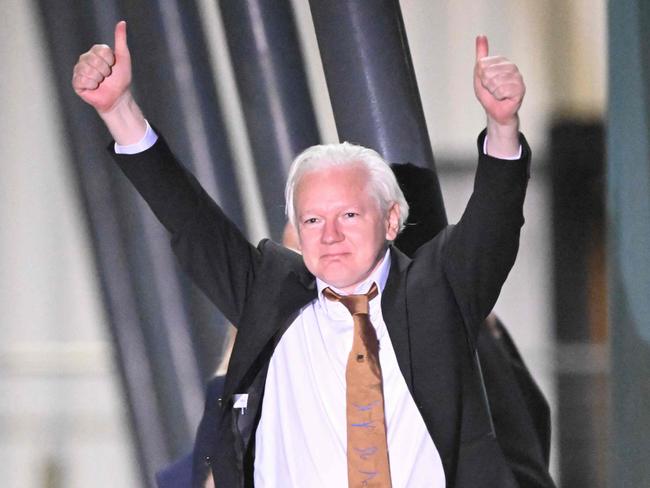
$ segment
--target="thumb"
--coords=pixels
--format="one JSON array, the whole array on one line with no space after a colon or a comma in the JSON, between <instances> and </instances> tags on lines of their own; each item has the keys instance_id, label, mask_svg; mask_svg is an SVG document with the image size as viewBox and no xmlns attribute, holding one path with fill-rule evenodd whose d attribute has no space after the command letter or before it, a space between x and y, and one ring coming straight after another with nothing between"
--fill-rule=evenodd
<instances>
[{"instance_id":1,"label":"thumb","mask_svg":"<svg viewBox=\"0 0 650 488\"><path fill-rule=\"evenodd\" d=\"M129 54L127 42L127 26L126 21L122 20L116 24L115 31L115 38L114 51L117 57L124 56L128 56Z\"/></svg>"},{"instance_id":2,"label":"thumb","mask_svg":"<svg viewBox=\"0 0 650 488\"><path fill-rule=\"evenodd\" d=\"M488 56L489 51L488 40L485 35L480 35L476 37L476 61Z\"/></svg>"}]
</instances>

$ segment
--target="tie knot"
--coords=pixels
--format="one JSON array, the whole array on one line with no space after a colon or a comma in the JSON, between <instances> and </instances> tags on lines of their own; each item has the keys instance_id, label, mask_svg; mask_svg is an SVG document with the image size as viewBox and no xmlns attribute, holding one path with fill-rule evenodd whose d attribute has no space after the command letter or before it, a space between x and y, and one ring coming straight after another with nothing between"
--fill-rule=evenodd
<instances>
[{"instance_id":1,"label":"tie knot","mask_svg":"<svg viewBox=\"0 0 650 488\"><path fill-rule=\"evenodd\" d=\"M355 294L342 296L335 292L329 287L323 289L323 295L328 299L332 301L338 301L344 305L353 316L357 314L369 314L369 301L376 297L378 294L378 289L376 283L373 282L372 286L368 292L364 294Z\"/></svg>"}]
</instances>

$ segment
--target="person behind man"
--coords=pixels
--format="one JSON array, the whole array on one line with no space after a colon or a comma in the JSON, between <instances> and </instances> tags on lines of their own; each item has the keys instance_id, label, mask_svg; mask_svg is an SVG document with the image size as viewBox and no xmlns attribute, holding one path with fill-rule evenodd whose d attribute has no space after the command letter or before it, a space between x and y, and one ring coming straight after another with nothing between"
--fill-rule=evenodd
<instances>
[{"instance_id":1,"label":"person behind man","mask_svg":"<svg viewBox=\"0 0 650 488\"><path fill-rule=\"evenodd\" d=\"M163 140L150 127L130 92L131 66L124 21L116 25L115 50L98 44L79 57L72 79L74 90L99 113L115 140L115 160L172 235L172 245L184 268L238 330L222 396L218 441L202 456L211 467L216 486L280 486L511 487L518 486L495 440L473 357L477 330L493 306L516 257L531 150L519 132L518 112L526 89L517 67L503 57L489 57L486 37L477 37L474 90L487 115L487 127L478 138L479 158L474 191L461 220L421 247L411 260L391 246L408 215L408 207L388 165L375 151L346 143L309 148L294 160L286 187L287 216L297 230L302 256L266 239L253 247L175 158Z\"/></svg>"}]
</instances>

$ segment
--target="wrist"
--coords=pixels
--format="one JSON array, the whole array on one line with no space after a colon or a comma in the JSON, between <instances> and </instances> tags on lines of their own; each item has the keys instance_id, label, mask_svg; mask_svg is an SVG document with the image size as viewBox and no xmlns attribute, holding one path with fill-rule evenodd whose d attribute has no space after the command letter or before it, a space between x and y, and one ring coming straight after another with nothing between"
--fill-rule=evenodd
<instances>
[{"instance_id":1,"label":"wrist","mask_svg":"<svg viewBox=\"0 0 650 488\"><path fill-rule=\"evenodd\" d=\"M517 115L506 121L498 122L490 117L487 118L487 146L486 151L488 155L499 158L511 156L519 151L520 144L519 139L519 119Z\"/></svg>"},{"instance_id":2,"label":"wrist","mask_svg":"<svg viewBox=\"0 0 650 488\"><path fill-rule=\"evenodd\" d=\"M99 115L103 120L116 143L120 145L129 145L140 141L146 132L147 124L143 114L132 96L131 91L126 91L109 109L102 111L97 110Z\"/></svg>"}]
</instances>

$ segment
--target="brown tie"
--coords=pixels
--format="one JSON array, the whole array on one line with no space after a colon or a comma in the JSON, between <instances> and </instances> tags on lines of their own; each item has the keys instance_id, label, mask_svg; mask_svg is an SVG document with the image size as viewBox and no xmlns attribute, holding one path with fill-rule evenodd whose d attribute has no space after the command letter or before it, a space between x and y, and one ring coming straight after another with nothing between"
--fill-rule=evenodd
<instances>
[{"instance_id":1,"label":"brown tie","mask_svg":"<svg viewBox=\"0 0 650 488\"><path fill-rule=\"evenodd\" d=\"M375 330L370 321L369 314L369 301L378 295L377 287L374 282L367 294L342 296L327 288L323 290L324 296L330 300L342 302L352 315L354 326L354 337L346 368L347 453L348 467L348 487L353 488L365 487L380 488L391 488L384 410L383 386L379 355L379 344Z\"/></svg>"}]
</instances>

